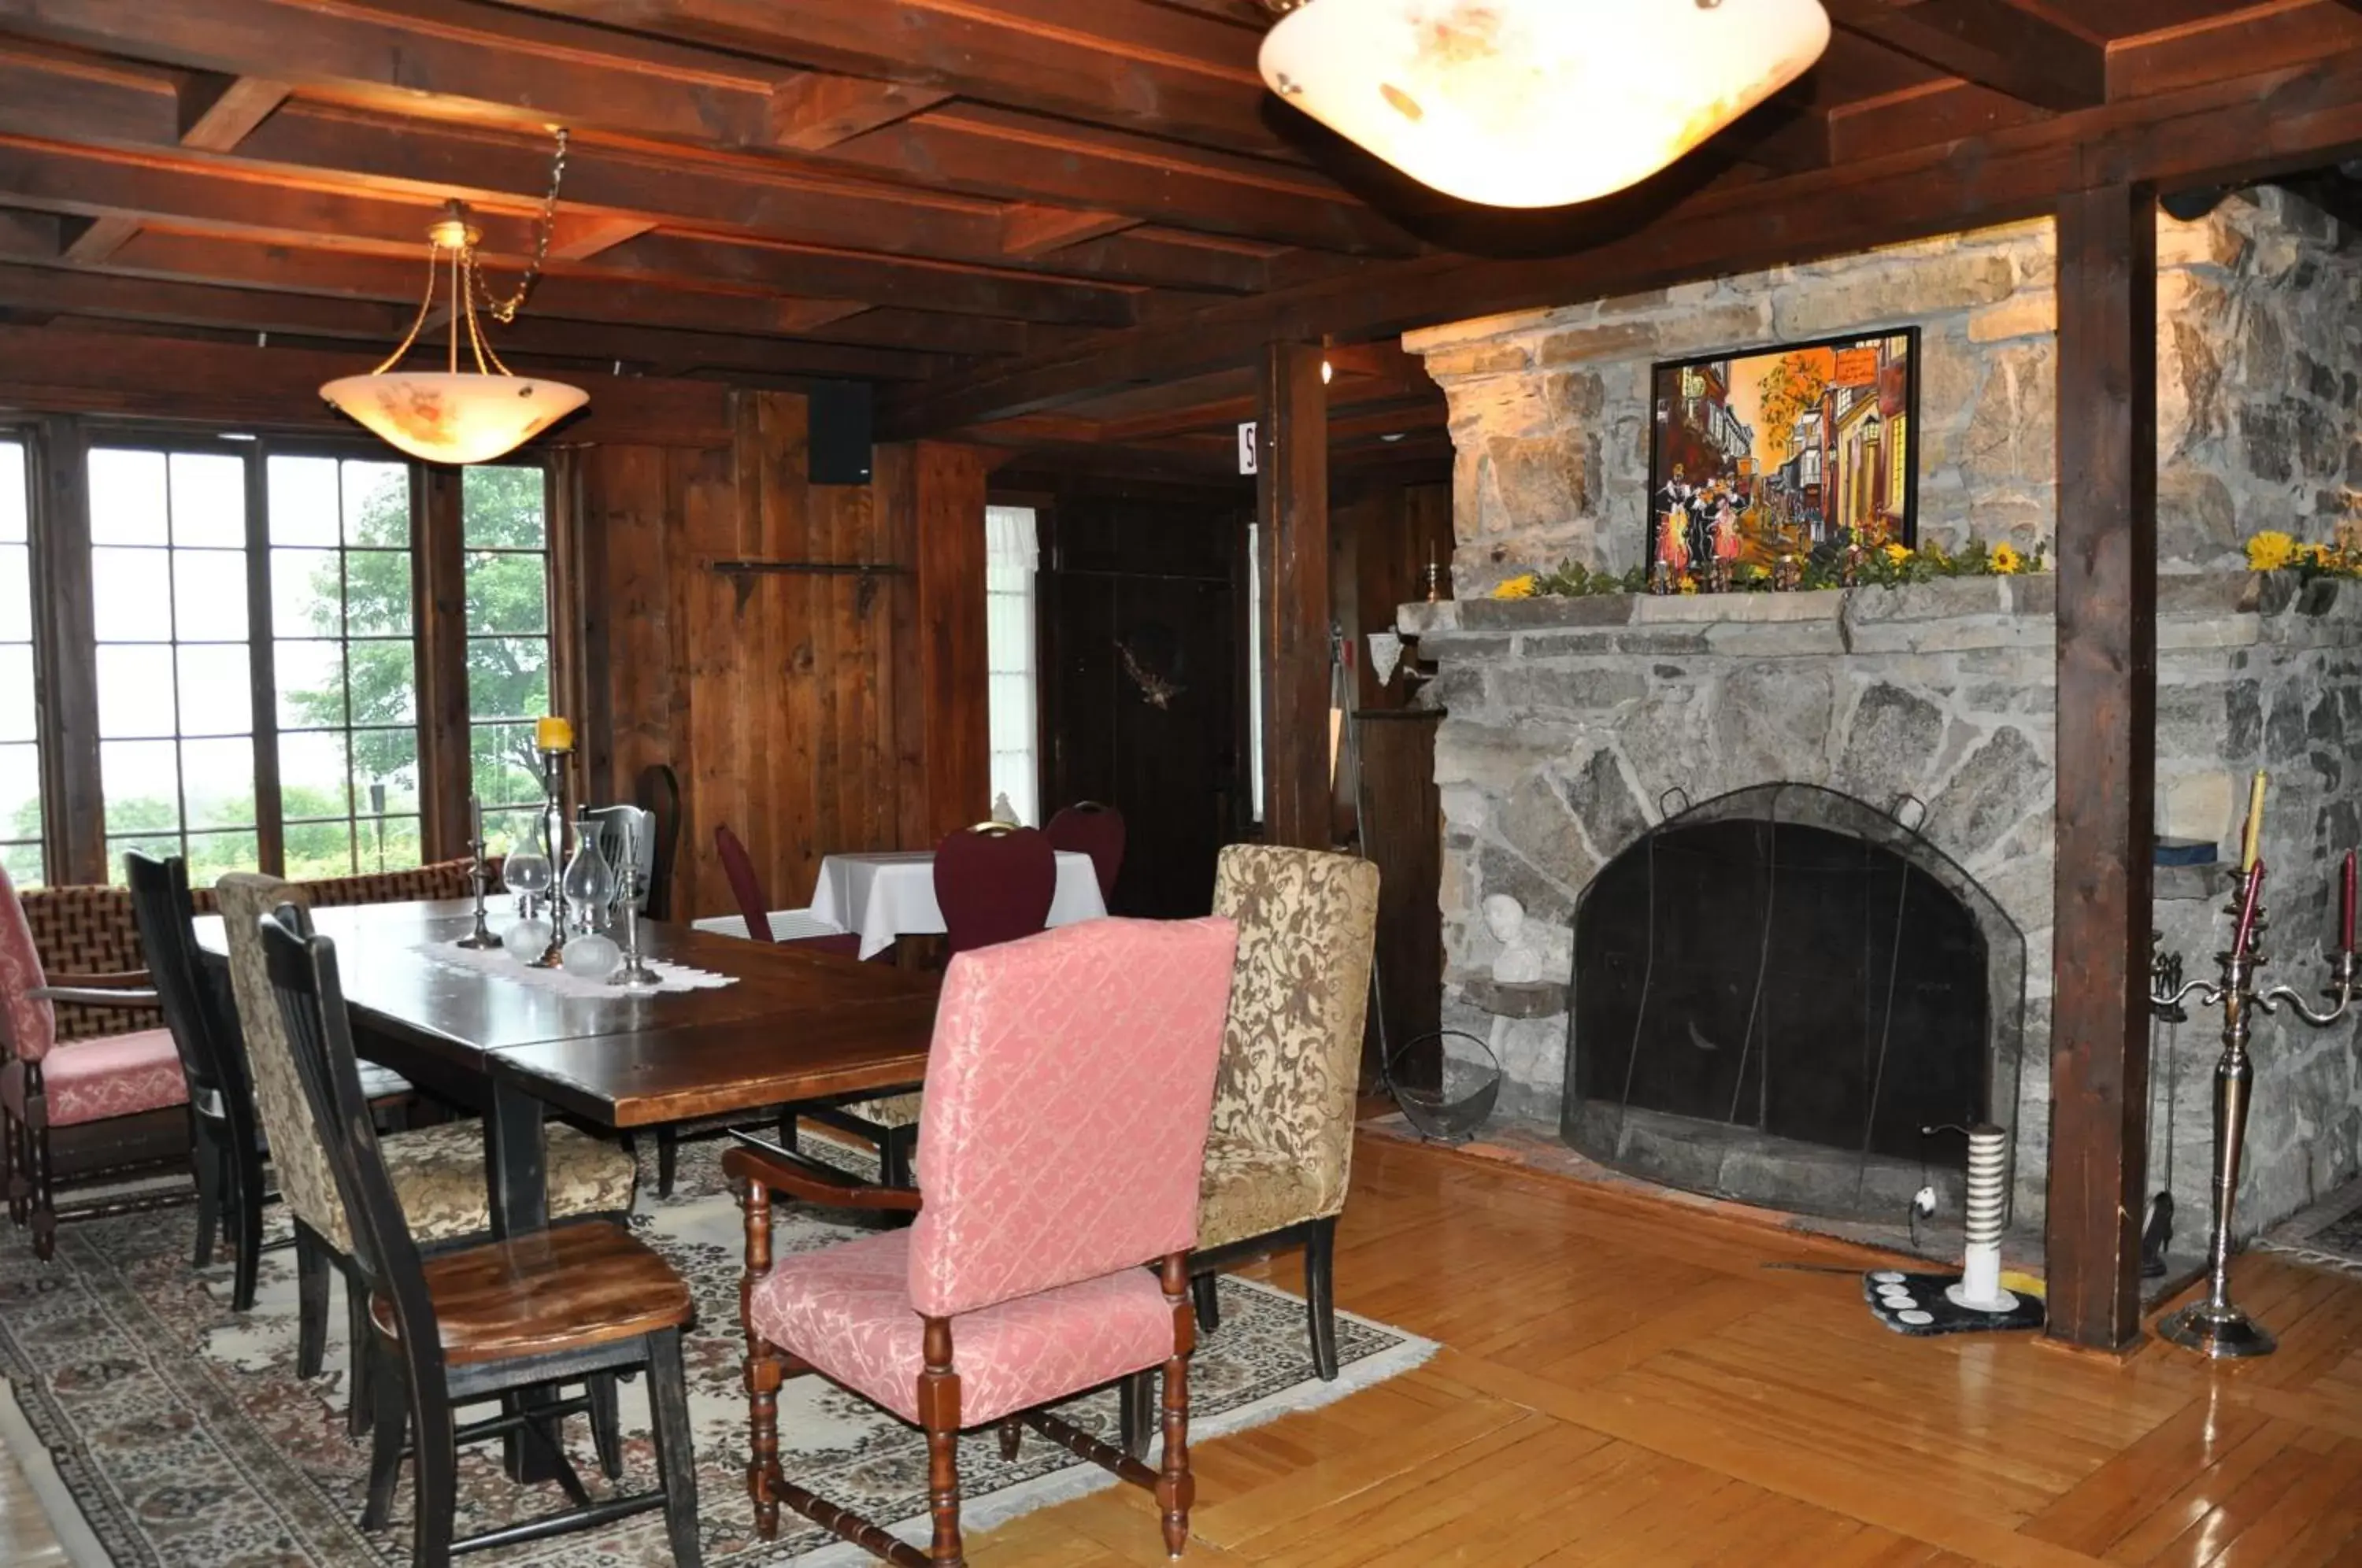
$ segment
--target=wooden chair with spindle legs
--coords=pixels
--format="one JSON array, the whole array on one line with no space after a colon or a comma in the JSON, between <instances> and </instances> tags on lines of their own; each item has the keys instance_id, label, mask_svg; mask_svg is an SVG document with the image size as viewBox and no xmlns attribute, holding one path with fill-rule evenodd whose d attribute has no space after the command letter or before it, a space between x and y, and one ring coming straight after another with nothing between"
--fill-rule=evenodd
<instances>
[{"instance_id":1,"label":"wooden chair with spindle legs","mask_svg":"<svg viewBox=\"0 0 2362 1568\"><path fill-rule=\"evenodd\" d=\"M1187 1361L1196 1339L1187 1285L1198 1182L1236 939L1228 920L1181 922L1096 921L955 957L945 977L929 1061L922 1135L928 1154L922 1192L871 1187L744 1136L723 1162L745 1204L747 1254L742 1296L752 1434L748 1483L760 1535L775 1537L782 1505L901 1568L955 1568L963 1562L956 1452L961 1430L992 1426L1011 1458L1026 1426L1156 1496L1168 1552L1182 1553L1194 1492L1187 1454ZM929 1444L931 1546L925 1553L783 1475L778 1450L778 1393L785 1378L816 1372L922 1428ZM775 1260L770 1239L774 1191L828 1206L916 1213L913 1225ZM1108 1384L1121 1391L1125 1448L1110 1444L1043 1408ZM1155 1469L1128 1451L1145 1415L1149 1379L1161 1370L1164 1449Z\"/></svg>"}]
</instances>

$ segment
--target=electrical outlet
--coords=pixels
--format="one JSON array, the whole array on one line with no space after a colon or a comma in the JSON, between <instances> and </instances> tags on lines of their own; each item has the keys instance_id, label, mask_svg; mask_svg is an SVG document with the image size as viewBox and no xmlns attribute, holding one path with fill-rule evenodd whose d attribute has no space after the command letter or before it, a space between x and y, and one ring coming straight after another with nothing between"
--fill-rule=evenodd
<instances>
[{"instance_id":1,"label":"electrical outlet","mask_svg":"<svg viewBox=\"0 0 2362 1568\"><path fill-rule=\"evenodd\" d=\"M1912 1201L1914 1209L1922 1216L1934 1216L1937 1208L1937 1198L1936 1190L1931 1185L1922 1187L1915 1194Z\"/></svg>"}]
</instances>

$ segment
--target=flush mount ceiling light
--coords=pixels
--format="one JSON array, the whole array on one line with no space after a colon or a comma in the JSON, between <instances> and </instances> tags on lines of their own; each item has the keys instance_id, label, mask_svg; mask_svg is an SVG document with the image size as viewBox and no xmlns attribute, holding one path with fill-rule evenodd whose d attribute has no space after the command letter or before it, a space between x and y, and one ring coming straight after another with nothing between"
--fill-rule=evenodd
<instances>
[{"instance_id":1,"label":"flush mount ceiling light","mask_svg":"<svg viewBox=\"0 0 2362 1568\"><path fill-rule=\"evenodd\" d=\"M332 380L319 390L327 402L400 450L425 460L453 464L482 463L502 457L588 401L588 392L570 385L513 375L487 343L478 315L479 307L503 325L513 320L537 281L549 242L555 204L565 165L567 136L560 128L549 192L538 224L535 256L515 292L503 301L492 299L479 270L475 252L482 236L469 221L465 204L454 199L428 232L431 247L425 294L404 338L370 373ZM428 328L446 274L449 283L447 356L442 370L403 371L394 369Z\"/></svg>"},{"instance_id":2,"label":"flush mount ceiling light","mask_svg":"<svg viewBox=\"0 0 2362 1568\"><path fill-rule=\"evenodd\" d=\"M1555 207L1605 196L1662 169L1800 75L1826 49L1831 24L1817 0L1264 0L1281 17L1261 48L1260 71L1275 93L1375 155L1438 191L1477 204L1515 208Z\"/></svg>"}]
</instances>

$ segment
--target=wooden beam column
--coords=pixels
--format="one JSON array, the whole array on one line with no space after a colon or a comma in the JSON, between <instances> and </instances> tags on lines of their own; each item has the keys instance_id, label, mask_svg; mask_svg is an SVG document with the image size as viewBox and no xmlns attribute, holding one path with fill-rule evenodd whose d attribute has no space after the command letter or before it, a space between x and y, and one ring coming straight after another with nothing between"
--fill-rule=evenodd
<instances>
[{"instance_id":1,"label":"wooden beam column","mask_svg":"<svg viewBox=\"0 0 2362 1568\"><path fill-rule=\"evenodd\" d=\"M1327 400L1319 346L1279 342L1266 348L1261 382L1257 569L1262 589L1257 635L1261 646L1264 840L1272 844L1328 850L1332 841L1329 717L1331 687Z\"/></svg>"},{"instance_id":2,"label":"wooden beam column","mask_svg":"<svg viewBox=\"0 0 2362 1568\"><path fill-rule=\"evenodd\" d=\"M944 834L987 819L992 804L985 582L988 464L977 448L943 442L922 441L878 446L874 456L873 496L892 556L910 574L896 589L891 668L900 840L906 848L930 847Z\"/></svg>"},{"instance_id":3,"label":"wooden beam column","mask_svg":"<svg viewBox=\"0 0 2362 1568\"><path fill-rule=\"evenodd\" d=\"M2069 195L2058 212L2058 415L2056 917L2054 929L2050 1163L2047 1198L2047 1334L2077 1347L2120 1352L2139 1339L2139 1241L2146 1173L2149 1021L2146 1002L2152 915L2156 678L2156 202L2148 187L2115 185Z\"/></svg>"}]
</instances>

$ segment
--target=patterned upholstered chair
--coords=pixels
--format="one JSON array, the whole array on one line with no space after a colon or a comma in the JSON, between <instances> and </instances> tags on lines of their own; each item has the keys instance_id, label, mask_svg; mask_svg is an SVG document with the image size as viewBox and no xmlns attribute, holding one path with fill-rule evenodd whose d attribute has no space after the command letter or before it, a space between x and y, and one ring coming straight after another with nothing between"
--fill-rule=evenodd
<instances>
[{"instance_id":1,"label":"patterned upholstered chair","mask_svg":"<svg viewBox=\"0 0 2362 1568\"><path fill-rule=\"evenodd\" d=\"M775 1536L781 1503L899 1564L962 1562L955 1446L960 1430L997 1423L1004 1454L1016 1453L1021 1421L1155 1493L1169 1552L1182 1551L1193 1487L1187 1465L1186 1364L1195 1335L1184 1289L1196 1221L1197 1188L1236 938L1229 921L1093 922L954 958L945 978L929 1058L922 1132L928 1153L923 1192L846 1185L840 1173L752 1147L731 1150L723 1165L744 1194L748 1253L743 1300L754 1438L748 1477L759 1533ZM933 1550L923 1556L783 1477L777 1457L777 1392L784 1377L814 1371L925 1429L930 1454ZM1120 1380L1131 1409L1141 1409L1146 1374L1164 1369L1162 1470L1043 1413L1042 1407ZM774 1188L808 1200L918 1213L914 1225L772 1261L769 1204Z\"/></svg>"},{"instance_id":2,"label":"patterned upholstered chair","mask_svg":"<svg viewBox=\"0 0 2362 1568\"><path fill-rule=\"evenodd\" d=\"M314 1125L264 960L259 919L284 903L308 904L308 888L264 876L239 873L224 876L215 886L229 949L231 978L260 1122L271 1150L281 1192L294 1221L298 1268L300 1375L317 1376L325 1357L330 1264L344 1276L351 1345L368 1346L366 1292L356 1284L352 1237L325 1149ZM390 1178L414 1240L426 1250L480 1238L491 1229L481 1123L461 1121L386 1134L379 1141ZM625 1212L631 1208L637 1168L628 1153L554 1121L546 1129L547 1177L552 1219ZM350 1381L349 1422L358 1433L369 1419L359 1364Z\"/></svg>"},{"instance_id":3,"label":"patterned upholstered chair","mask_svg":"<svg viewBox=\"0 0 2362 1568\"><path fill-rule=\"evenodd\" d=\"M1337 1377L1333 1299L1333 1231L1347 1194L1358 1079L1376 920L1378 867L1355 857L1291 848L1241 845L1224 848L1218 863L1214 911L1237 922L1240 936L1221 1065L1204 1166L1198 1249L1191 1264L1200 1327L1218 1327L1214 1274L1231 1262L1287 1245L1304 1248L1311 1342L1316 1369L1324 1380Z\"/></svg>"},{"instance_id":4,"label":"patterned upholstered chair","mask_svg":"<svg viewBox=\"0 0 2362 1568\"><path fill-rule=\"evenodd\" d=\"M0 868L0 1158L12 1220L31 1226L36 1254L46 1262L54 1253L58 1173L52 1162L52 1135L182 1108L180 1132L168 1160L185 1160L189 1148L184 1112L190 1093L171 1032L155 1025L156 993L144 988L145 972L116 970L103 974L48 976L29 921L4 867ZM57 1005L73 1004L88 1014L125 1009L136 1027L127 1032L61 1039Z\"/></svg>"}]
</instances>

